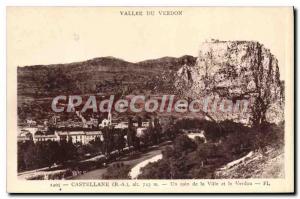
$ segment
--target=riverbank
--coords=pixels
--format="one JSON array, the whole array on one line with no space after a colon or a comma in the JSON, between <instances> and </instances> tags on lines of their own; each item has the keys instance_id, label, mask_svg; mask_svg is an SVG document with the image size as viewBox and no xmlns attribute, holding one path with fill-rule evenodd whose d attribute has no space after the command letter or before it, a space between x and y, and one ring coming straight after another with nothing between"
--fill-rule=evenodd
<instances>
[{"instance_id":1,"label":"riverbank","mask_svg":"<svg viewBox=\"0 0 300 199\"><path fill-rule=\"evenodd\" d=\"M140 163L133 167L130 172L129 175L131 178L132 179L137 179L140 173L141 173L141 169L147 165L147 164L158 161L158 160L162 159L162 154L159 154L155 156L143 161L143 162Z\"/></svg>"},{"instance_id":2,"label":"riverbank","mask_svg":"<svg viewBox=\"0 0 300 199\"><path fill-rule=\"evenodd\" d=\"M146 152L133 157L132 157L128 155L125 156L119 160L113 162L107 165L107 167L105 167L86 172L86 173L69 178L69 180L85 180L98 179L102 179L103 173L104 175L107 171L107 168L113 164L122 163L125 165L128 165L131 169L133 168L140 163L145 161L158 155L160 155L162 150L167 146L171 145L171 142L167 143L165 143L160 145L160 146L153 147L150 150Z\"/></svg>"}]
</instances>

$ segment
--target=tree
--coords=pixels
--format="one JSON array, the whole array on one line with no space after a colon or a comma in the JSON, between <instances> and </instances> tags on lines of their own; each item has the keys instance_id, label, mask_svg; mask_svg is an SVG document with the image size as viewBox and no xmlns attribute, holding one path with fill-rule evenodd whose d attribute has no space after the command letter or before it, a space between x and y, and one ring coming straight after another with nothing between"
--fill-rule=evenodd
<instances>
[{"instance_id":1,"label":"tree","mask_svg":"<svg viewBox=\"0 0 300 199\"><path fill-rule=\"evenodd\" d=\"M113 149L113 144L114 146L113 139L113 129L109 127L104 127L103 132L103 138L104 138L103 142L103 146L104 150L103 150L105 154L109 154Z\"/></svg>"},{"instance_id":2,"label":"tree","mask_svg":"<svg viewBox=\"0 0 300 199\"><path fill-rule=\"evenodd\" d=\"M36 149L34 144L30 144L27 148L27 149L24 154L24 160L26 167L26 169L31 169L38 168L40 166L36 160L37 159L36 156Z\"/></svg>"},{"instance_id":3,"label":"tree","mask_svg":"<svg viewBox=\"0 0 300 199\"><path fill-rule=\"evenodd\" d=\"M89 142L90 146L90 152L93 153L97 153L101 152L104 153L103 147L103 143L100 138L101 137L96 136L98 137L94 138L96 139Z\"/></svg>"},{"instance_id":4,"label":"tree","mask_svg":"<svg viewBox=\"0 0 300 199\"><path fill-rule=\"evenodd\" d=\"M135 145L136 137L136 131L133 126L132 118L129 118L128 121L127 137L127 142L128 146L133 146Z\"/></svg>"},{"instance_id":5,"label":"tree","mask_svg":"<svg viewBox=\"0 0 300 199\"><path fill-rule=\"evenodd\" d=\"M197 147L196 143L192 140L186 135L179 135L174 141L173 145L174 147L174 152L176 153L189 152L194 151Z\"/></svg>"},{"instance_id":6,"label":"tree","mask_svg":"<svg viewBox=\"0 0 300 199\"><path fill-rule=\"evenodd\" d=\"M55 141L47 141L45 144L44 154L46 155L45 158L45 164L50 168L54 163L58 162L57 155L59 150L59 146L57 142Z\"/></svg>"},{"instance_id":7,"label":"tree","mask_svg":"<svg viewBox=\"0 0 300 199\"><path fill-rule=\"evenodd\" d=\"M138 127L142 127L142 118L139 116L137 117Z\"/></svg>"},{"instance_id":8,"label":"tree","mask_svg":"<svg viewBox=\"0 0 300 199\"><path fill-rule=\"evenodd\" d=\"M159 122L159 120L160 119L156 118L154 120L154 130L153 128L154 143L156 144L160 143L160 140L162 128Z\"/></svg>"},{"instance_id":9,"label":"tree","mask_svg":"<svg viewBox=\"0 0 300 199\"><path fill-rule=\"evenodd\" d=\"M76 159L77 155L76 147L73 143L71 139L69 139L68 142L67 141L65 148L66 146L66 151L65 149L66 154L64 155L66 155L64 159L67 160L72 160Z\"/></svg>"},{"instance_id":10,"label":"tree","mask_svg":"<svg viewBox=\"0 0 300 199\"><path fill-rule=\"evenodd\" d=\"M120 133L119 131L118 138L118 145L117 143L118 149L119 151L123 150L124 147L125 149L126 144L126 140L125 140L123 131L121 131Z\"/></svg>"}]
</instances>

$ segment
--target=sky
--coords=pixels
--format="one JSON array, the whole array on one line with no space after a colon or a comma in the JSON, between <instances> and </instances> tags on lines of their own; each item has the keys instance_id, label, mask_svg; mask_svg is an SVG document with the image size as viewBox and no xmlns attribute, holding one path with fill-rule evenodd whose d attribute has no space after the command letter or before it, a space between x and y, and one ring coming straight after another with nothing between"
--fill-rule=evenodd
<instances>
[{"instance_id":1,"label":"sky","mask_svg":"<svg viewBox=\"0 0 300 199\"><path fill-rule=\"evenodd\" d=\"M263 44L277 57L281 74L283 74L291 46L292 22L292 13L290 8L223 8L210 8L206 7L198 8L187 7L183 8L174 7L156 8L152 7L144 8L133 7L129 8L115 7L108 7L104 8L96 7L9 7L7 11L7 53L9 65L17 66L64 63L83 61L97 57L112 56L133 62L168 56L178 57L187 54L197 56L201 42L212 38L222 40L245 40L258 41ZM121 16L120 11L145 11L156 11L156 16ZM157 13L161 10L176 11L183 11L181 16L161 16Z\"/></svg>"}]
</instances>

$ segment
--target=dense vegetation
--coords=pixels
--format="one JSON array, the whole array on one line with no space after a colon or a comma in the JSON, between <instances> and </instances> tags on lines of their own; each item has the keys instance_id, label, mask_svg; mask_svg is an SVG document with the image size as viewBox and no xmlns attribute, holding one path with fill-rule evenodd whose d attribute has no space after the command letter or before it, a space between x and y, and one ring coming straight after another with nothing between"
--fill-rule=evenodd
<instances>
[{"instance_id":1,"label":"dense vegetation","mask_svg":"<svg viewBox=\"0 0 300 199\"><path fill-rule=\"evenodd\" d=\"M130 166L129 165L125 165L122 163L115 163L108 167L107 172L101 177L104 179L129 179Z\"/></svg>"},{"instance_id":2,"label":"dense vegetation","mask_svg":"<svg viewBox=\"0 0 300 199\"><path fill-rule=\"evenodd\" d=\"M56 141L32 142L34 141L18 142L18 171L21 171L35 169L43 167L49 167L55 163L58 164L70 165L68 162L73 161L79 161L86 159L90 156L95 156L104 153L109 160L113 160L115 157L115 153L121 155L126 147L126 146L130 146L134 148L134 150L139 151L143 150L150 146L158 144L163 140L167 140L175 136L170 136L170 132L164 135L162 133L162 129L157 119L154 122L154 126L150 125L144 134L140 136L137 135L136 130L133 126L131 118L129 121L129 128L123 130L105 127L102 131L103 135L103 141L98 137L94 140L90 141L86 146L79 143L75 143L63 141L57 142ZM76 166L76 162L72 164Z\"/></svg>"},{"instance_id":3,"label":"dense vegetation","mask_svg":"<svg viewBox=\"0 0 300 199\"><path fill-rule=\"evenodd\" d=\"M142 174L138 177L141 179L168 179L215 178L214 174L215 170L227 163L237 159L245 155L250 151L261 150L263 153L267 146L274 148L283 148L284 136L283 132L284 124L277 125L273 124L265 124L259 127L249 127L228 121L221 122L217 124L209 121L192 119L185 119L183 120L178 120L175 124L159 135L162 138L157 142L152 130L152 138L150 138L149 146L158 143L165 140L173 140L173 145L165 148L162 152L164 158L157 162L151 163L142 169ZM122 163L116 163L109 166L107 171L102 177L105 179L129 179L130 166ZM207 140L205 144L203 138L197 137L194 140L189 138L184 130L204 129ZM139 150L143 151L146 146L140 144ZM139 140L141 144L145 140L145 137ZM138 151L138 145L135 145L135 151Z\"/></svg>"},{"instance_id":4,"label":"dense vegetation","mask_svg":"<svg viewBox=\"0 0 300 199\"><path fill-rule=\"evenodd\" d=\"M63 141L59 143L53 141L39 142L35 143L32 141L22 142L18 143L18 171L21 171L41 168L44 167L49 167L56 163L62 163L76 158L77 154L76 147L70 142L65 142Z\"/></svg>"},{"instance_id":5,"label":"dense vegetation","mask_svg":"<svg viewBox=\"0 0 300 199\"><path fill-rule=\"evenodd\" d=\"M178 126L186 125L187 128L191 128L195 125L206 129L206 133L208 140L207 144L200 138L193 140L186 135L179 133L173 143L173 147L166 148L163 152L163 159L153 163L151 163L142 169L142 173L138 178L145 179L180 179L203 178L214 178L214 171L221 166L227 163L243 156L251 150L265 150L265 146L273 145L273 147L283 147L283 129L284 125L265 124L259 127L255 128L246 127L239 124L227 121L219 123L218 125L208 122L201 124L201 121L190 120L177 123Z\"/></svg>"}]
</instances>

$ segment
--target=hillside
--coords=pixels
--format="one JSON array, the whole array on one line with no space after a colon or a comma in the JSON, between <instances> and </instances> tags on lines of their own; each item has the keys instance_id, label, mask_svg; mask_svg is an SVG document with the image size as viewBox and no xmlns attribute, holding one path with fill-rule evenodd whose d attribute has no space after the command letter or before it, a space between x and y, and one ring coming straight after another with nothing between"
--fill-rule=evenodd
<instances>
[{"instance_id":1,"label":"hillside","mask_svg":"<svg viewBox=\"0 0 300 199\"><path fill-rule=\"evenodd\" d=\"M215 172L216 178L228 179L237 178L245 179L246 178L284 178L284 154L282 149L277 149L269 147L267 151L263 153L260 151L250 152L247 157L236 160L226 165Z\"/></svg>"},{"instance_id":2,"label":"hillside","mask_svg":"<svg viewBox=\"0 0 300 199\"><path fill-rule=\"evenodd\" d=\"M173 94L177 92L174 82L177 77L176 71L185 64L194 65L197 58L187 55L178 58L172 57L166 57L134 63L129 62L112 57L107 57L95 58L87 61L64 64L42 65L28 66L18 67L17 73L18 83L18 114L20 122L28 118L32 118L38 121L42 119L47 119L52 117L51 105L53 97L60 95L82 95L80 96L97 95L104 96L115 95L116 98L132 94L137 95L144 95L146 96L164 94ZM72 114L68 115L64 113L64 117L73 117Z\"/></svg>"},{"instance_id":3,"label":"hillside","mask_svg":"<svg viewBox=\"0 0 300 199\"><path fill-rule=\"evenodd\" d=\"M172 92L173 82L175 73L184 63L188 63L193 66L197 58L188 55L177 58L169 57L164 57L159 59L142 61L143 62L133 63L112 57L105 57L97 58L81 62L66 64L42 65L18 67L18 95L21 96L40 97L55 96L61 94L77 94L102 93L107 94L111 93L118 94L127 94L149 92L156 93L163 92L165 93Z\"/></svg>"}]
</instances>

